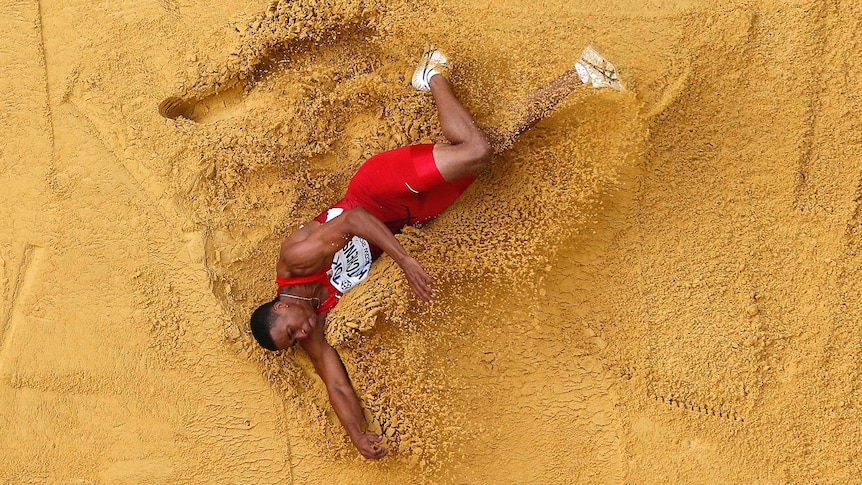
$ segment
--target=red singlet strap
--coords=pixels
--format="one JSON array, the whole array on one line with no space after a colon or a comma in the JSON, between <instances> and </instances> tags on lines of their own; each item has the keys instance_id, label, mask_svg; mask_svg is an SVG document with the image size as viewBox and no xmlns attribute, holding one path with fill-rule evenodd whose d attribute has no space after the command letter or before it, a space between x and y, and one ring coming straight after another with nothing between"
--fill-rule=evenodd
<instances>
[{"instance_id":1,"label":"red singlet strap","mask_svg":"<svg viewBox=\"0 0 862 485\"><path fill-rule=\"evenodd\" d=\"M276 280L279 289L286 286L314 282L322 284L327 287L330 296L322 302L314 311L319 314L326 313L338 304L339 300L342 295L332 284L326 272L322 272L315 274L290 278L285 278L277 277Z\"/></svg>"}]
</instances>

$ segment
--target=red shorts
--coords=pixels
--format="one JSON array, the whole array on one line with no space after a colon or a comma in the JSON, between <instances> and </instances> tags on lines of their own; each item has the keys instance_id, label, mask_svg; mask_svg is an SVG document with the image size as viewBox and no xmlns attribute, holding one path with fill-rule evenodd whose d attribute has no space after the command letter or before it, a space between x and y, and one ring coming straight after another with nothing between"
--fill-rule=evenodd
<instances>
[{"instance_id":1,"label":"red shorts","mask_svg":"<svg viewBox=\"0 0 862 485\"><path fill-rule=\"evenodd\" d=\"M344 198L331 207L348 210L357 207L362 207L380 220L395 234L408 225L427 222L440 214L462 194L476 178L470 175L453 182L445 182L437 167L433 155L433 144L424 144L404 147L381 153L370 158L363 164L351 180ZM323 223L326 219L326 210L315 219Z\"/></svg>"}]
</instances>

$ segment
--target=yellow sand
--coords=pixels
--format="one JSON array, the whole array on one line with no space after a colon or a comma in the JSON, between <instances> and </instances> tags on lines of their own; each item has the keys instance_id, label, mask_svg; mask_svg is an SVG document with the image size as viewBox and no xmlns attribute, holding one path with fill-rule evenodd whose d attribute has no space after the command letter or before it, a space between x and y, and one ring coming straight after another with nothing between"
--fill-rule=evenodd
<instances>
[{"instance_id":1,"label":"yellow sand","mask_svg":"<svg viewBox=\"0 0 862 485\"><path fill-rule=\"evenodd\" d=\"M732 2L611 0L366 2L356 0L85 2L2 2L0 170L0 481L15 483L813 483L849 483L862 477L862 155L861 9L849 0ZM383 433L393 453L380 462L366 462L353 450L330 408L322 385L301 351L271 355L257 348L246 327L249 311L272 296L275 258L282 237L341 197L351 175L369 155L407 144L442 140L432 100L407 84L413 62L430 39L452 57L454 86L481 126L505 126L517 116L527 94L569 68L588 42L620 67L626 93L578 89L557 111L524 136L443 217L398 237L438 281L439 298L432 307L421 307L391 259L381 258L370 280L349 294L331 315L327 336L338 347L364 405L372 430ZM194 120L161 118L155 108L166 96L181 96Z\"/></svg>"}]
</instances>

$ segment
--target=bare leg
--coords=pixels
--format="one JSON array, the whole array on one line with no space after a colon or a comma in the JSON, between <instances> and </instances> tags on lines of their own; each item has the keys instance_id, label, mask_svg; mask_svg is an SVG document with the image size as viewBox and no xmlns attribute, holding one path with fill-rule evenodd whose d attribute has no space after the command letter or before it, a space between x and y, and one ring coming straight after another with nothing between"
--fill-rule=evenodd
<instances>
[{"instance_id":1,"label":"bare leg","mask_svg":"<svg viewBox=\"0 0 862 485\"><path fill-rule=\"evenodd\" d=\"M440 75L434 75L430 81L431 92L436 103L443 134L451 144L436 144L433 150L434 158L442 176L448 183L457 180L467 175L474 174L486 167L492 155L490 145L484 132L477 127L471 115L456 97L447 79Z\"/></svg>"},{"instance_id":2,"label":"bare leg","mask_svg":"<svg viewBox=\"0 0 862 485\"><path fill-rule=\"evenodd\" d=\"M511 147L518 136L545 117L566 97L576 88L583 85L575 69L571 68L547 85L539 89L528 96L523 116L510 126L486 130L487 135L491 142L495 153L500 153Z\"/></svg>"},{"instance_id":3,"label":"bare leg","mask_svg":"<svg viewBox=\"0 0 862 485\"><path fill-rule=\"evenodd\" d=\"M452 144L435 144L434 154L437 165L445 180L450 182L470 174L475 174L487 166L493 154L502 152L510 148L518 136L544 118L564 99L575 89L584 85L574 66L545 86L530 94L527 98L523 115L512 124L507 126L482 130L477 128L471 115L455 96L448 81L441 75L433 76L430 81L431 91L437 105L439 118L444 135Z\"/></svg>"}]
</instances>

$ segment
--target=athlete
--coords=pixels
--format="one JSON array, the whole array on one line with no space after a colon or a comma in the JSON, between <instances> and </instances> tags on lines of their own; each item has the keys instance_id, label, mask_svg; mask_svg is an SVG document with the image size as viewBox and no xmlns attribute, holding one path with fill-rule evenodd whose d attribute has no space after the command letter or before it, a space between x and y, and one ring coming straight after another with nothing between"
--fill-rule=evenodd
<instances>
[{"instance_id":1,"label":"athlete","mask_svg":"<svg viewBox=\"0 0 862 485\"><path fill-rule=\"evenodd\" d=\"M276 267L277 297L254 311L251 320L252 333L260 345L274 352L298 344L305 350L326 386L331 404L355 447L367 459L381 459L388 450L379 444L382 437L368 432L359 401L337 351L327 343L323 333L326 317L342 295L367 277L373 261L383 253L388 254L403 270L411 288L421 300L430 304L434 298L433 281L416 260L407 253L394 236L406 226L430 221L451 205L474 181L477 173L487 167L493 155L492 140L497 148L510 146L516 136L540 120L576 87L584 84L622 89L613 66L588 47L575 66L529 98L523 119L505 135L495 131L484 132L475 125L471 115L458 100L443 73L448 70L448 58L432 46L424 55L412 79L413 86L420 91L430 91L435 101L443 134L449 143L407 146L379 154L366 161L351 180L344 198L288 236L282 243Z\"/></svg>"}]
</instances>

